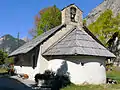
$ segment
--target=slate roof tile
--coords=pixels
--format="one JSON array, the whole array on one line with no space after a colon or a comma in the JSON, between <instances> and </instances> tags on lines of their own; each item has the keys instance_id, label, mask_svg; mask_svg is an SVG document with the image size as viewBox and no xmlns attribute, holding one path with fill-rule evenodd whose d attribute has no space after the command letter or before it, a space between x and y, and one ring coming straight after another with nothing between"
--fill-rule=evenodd
<instances>
[{"instance_id":1,"label":"slate roof tile","mask_svg":"<svg viewBox=\"0 0 120 90\"><path fill-rule=\"evenodd\" d=\"M68 32L70 33L67 35L59 41L47 49L43 54L44 55L77 55L75 54L80 55L87 55L91 56L89 55L95 56L110 57L115 57L115 55L109 51L102 45L100 44L95 40L87 33L83 30L85 29L81 30L78 30L80 29L76 28L74 29Z\"/></svg>"}]
</instances>

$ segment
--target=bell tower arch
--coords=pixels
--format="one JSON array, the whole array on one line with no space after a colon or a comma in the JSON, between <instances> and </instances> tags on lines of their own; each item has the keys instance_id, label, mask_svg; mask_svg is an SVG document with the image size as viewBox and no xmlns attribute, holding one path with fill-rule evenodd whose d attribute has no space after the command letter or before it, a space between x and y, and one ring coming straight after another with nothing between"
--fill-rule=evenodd
<instances>
[{"instance_id":1,"label":"bell tower arch","mask_svg":"<svg viewBox=\"0 0 120 90\"><path fill-rule=\"evenodd\" d=\"M83 25L82 20L83 20L82 17L82 12L76 5L72 4L68 6L64 8L63 8L61 12L62 12L62 24L70 24L82 26Z\"/></svg>"}]
</instances>

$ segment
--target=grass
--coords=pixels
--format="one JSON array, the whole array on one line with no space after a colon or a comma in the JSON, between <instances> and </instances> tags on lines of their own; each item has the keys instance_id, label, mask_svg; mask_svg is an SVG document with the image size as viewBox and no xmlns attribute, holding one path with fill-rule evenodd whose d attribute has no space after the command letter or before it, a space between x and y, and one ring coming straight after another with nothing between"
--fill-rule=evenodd
<instances>
[{"instance_id":1,"label":"grass","mask_svg":"<svg viewBox=\"0 0 120 90\"><path fill-rule=\"evenodd\" d=\"M114 67L112 71L107 71L107 77L112 78L112 79L117 80L118 83L120 83L120 70L119 71L116 68L118 68L118 67ZM119 69L120 69L120 68Z\"/></svg>"},{"instance_id":2,"label":"grass","mask_svg":"<svg viewBox=\"0 0 120 90\"><path fill-rule=\"evenodd\" d=\"M114 67L112 71L107 71L107 77L114 79L119 83L117 84L113 84L115 85L111 84L97 85L80 85L80 86L72 84L71 85L66 87L60 90L120 90L120 70L115 69L118 67Z\"/></svg>"},{"instance_id":3,"label":"grass","mask_svg":"<svg viewBox=\"0 0 120 90\"><path fill-rule=\"evenodd\" d=\"M112 85L108 84L102 85L82 85L80 86L74 85L73 84L63 89L60 90L120 90L120 84L118 85Z\"/></svg>"},{"instance_id":4,"label":"grass","mask_svg":"<svg viewBox=\"0 0 120 90\"><path fill-rule=\"evenodd\" d=\"M2 73L6 73L7 71L8 70L4 68L0 68L0 75Z\"/></svg>"}]
</instances>

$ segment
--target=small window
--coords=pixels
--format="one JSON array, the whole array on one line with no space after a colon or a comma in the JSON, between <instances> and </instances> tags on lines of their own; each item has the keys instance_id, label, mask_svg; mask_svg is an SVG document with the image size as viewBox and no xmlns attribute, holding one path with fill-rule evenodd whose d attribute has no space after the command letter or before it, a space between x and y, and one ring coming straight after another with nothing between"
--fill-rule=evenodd
<instances>
[{"instance_id":1,"label":"small window","mask_svg":"<svg viewBox=\"0 0 120 90\"><path fill-rule=\"evenodd\" d=\"M15 57L14 58L14 64L17 64L19 61L19 57L17 56Z\"/></svg>"},{"instance_id":2,"label":"small window","mask_svg":"<svg viewBox=\"0 0 120 90\"><path fill-rule=\"evenodd\" d=\"M84 63L81 62L81 65L84 66Z\"/></svg>"},{"instance_id":3,"label":"small window","mask_svg":"<svg viewBox=\"0 0 120 90\"><path fill-rule=\"evenodd\" d=\"M23 60L20 60L20 67L22 67L24 62Z\"/></svg>"},{"instance_id":4,"label":"small window","mask_svg":"<svg viewBox=\"0 0 120 90\"><path fill-rule=\"evenodd\" d=\"M35 68L36 64L35 54L33 54L32 57L32 64L33 70Z\"/></svg>"},{"instance_id":5,"label":"small window","mask_svg":"<svg viewBox=\"0 0 120 90\"><path fill-rule=\"evenodd\" d=\"M24 63L24 59L22 54L20 57L19 55L20 61L20 67L22 67Z\"/></svg>"},{"instance_id":6,"label":"small window","mask_svg":"<svg viewBox=\"0 0 120 90\"><path fill-rule=\"evenodd\" d=\"M70 17L72 22L75 22L76 10L76 8L72 7L70 9Z\"/></svg>"}]
</instances>

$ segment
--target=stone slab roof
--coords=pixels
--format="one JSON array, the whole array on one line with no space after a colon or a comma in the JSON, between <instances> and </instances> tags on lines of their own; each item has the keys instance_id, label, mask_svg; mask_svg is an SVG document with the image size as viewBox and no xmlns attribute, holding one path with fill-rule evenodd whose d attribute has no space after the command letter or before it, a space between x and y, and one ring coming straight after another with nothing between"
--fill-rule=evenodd
<instances>
[{"instance_id":1,"label":"stone slab roof","mask_svg":"<svg viewBox=\"0 0 120 90\"><path fill-rule=\"evenodd\" d=\"M93 56L108 57L115 57L115 55L108 50L102 45L94 39L86 32L85 31L83 27L83 30L77 29L79 28L75 28L71 30L67 33L66 33L65 37L62 37L59 41L55 43L46 50L46 51L42 54L46 56L53 55L84 55Z\"/></svg>"},{"instance_id":2,"label":"stone slab roof","mask_svg":"<svg viewBox=\"0 0 120 90\"><path fill-rule=\"evenodd\" d=\"M25 43L24 45L20 47L16 50L12 52L9 56L10 58L10 56L14 56L20 54L24 54L28 52L34 48L48 38L53 34L66 25L60 25L46 32L34 39L29 42Z\"/></svg>"}]
</instances>

